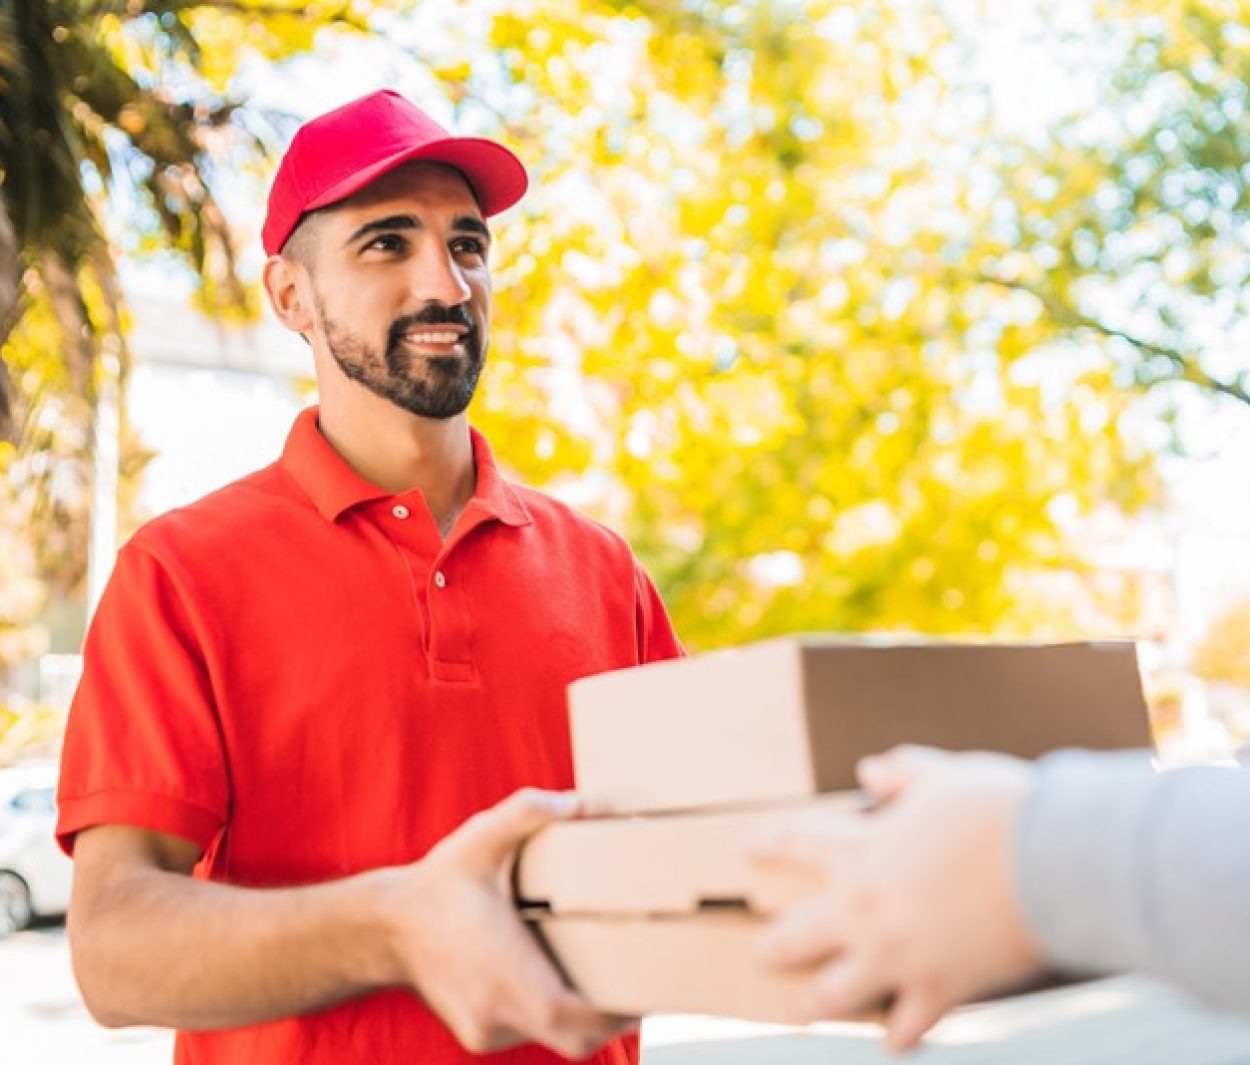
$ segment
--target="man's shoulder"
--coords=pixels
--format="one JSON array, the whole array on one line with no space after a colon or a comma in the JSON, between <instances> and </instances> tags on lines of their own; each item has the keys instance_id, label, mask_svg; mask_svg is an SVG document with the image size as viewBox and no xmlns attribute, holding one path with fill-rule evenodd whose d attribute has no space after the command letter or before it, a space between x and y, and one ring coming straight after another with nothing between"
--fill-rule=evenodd
<instances>
[{"instance_id":1,"label":"man's shoulder","mask_svg":"<svg viewBox=\"0 0 1250 1065\"><path fill-rule=\"evenodd\" d=\"M199 558L221 562L223 557L237 556L247 540L266 533L284 515L301 505L301 499L289 477L276 462L211 492L192 502L165 512L142 525L126 544L129 550L144 552L165 561L194 561Z\"/></svg>"},{"instance_id":2,"label":"man's shoulder","mask_svg":"<svg viewBox=\"0 0 1250 1065\"><path fill-rule=\"evenodd\" d=\"M608 526L581 512L568 503L546 492L510 481L509 486L515 492L535 523L544 534L576 539L591 549L598 549L614 554L623 554L632 559L633 552L625 538Z\"/></svg>"}]
</instances>

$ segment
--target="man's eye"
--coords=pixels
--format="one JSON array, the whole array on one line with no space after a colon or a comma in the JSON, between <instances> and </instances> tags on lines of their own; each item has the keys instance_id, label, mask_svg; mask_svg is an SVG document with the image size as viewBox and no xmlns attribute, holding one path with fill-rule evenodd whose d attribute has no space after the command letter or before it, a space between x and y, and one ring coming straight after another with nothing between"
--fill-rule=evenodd
<instances>
[{"instance_id":1,"label":"man's eye","mask_svg":"<svg viewBox=\"0 0 1250 1065\"><path fill-rule=\"evenodd\" d=\"M452 244L452 250L458 254L484 255L485 251L485 246L483 242L477 238L467 237L457 238Z\"/></svg>"},{"instance_id":2,"label":"man's eye","mask_svg":"<svg viewBox=\"0 0 1250 1065\"><path fill-rule=\"evenodd\" d=\"M401 251L406 246L403 238L397 235L391 234L384 234L371 241L366 247L366 249L375 249L387 252L392 252Z\"/></svg>"}]
</instances>

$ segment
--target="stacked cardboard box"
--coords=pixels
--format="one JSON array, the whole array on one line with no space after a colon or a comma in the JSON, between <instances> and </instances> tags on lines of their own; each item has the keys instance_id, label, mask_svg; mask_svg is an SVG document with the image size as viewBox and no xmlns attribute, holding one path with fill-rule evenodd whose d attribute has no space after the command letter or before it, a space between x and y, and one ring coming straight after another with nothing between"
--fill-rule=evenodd
<instances>
[{"instance_id":1,"label":"stacked cardboard box","mask_svg":"<svg viewBox=\"0 0 1250 1065\"><path fill-rule=\"evenodd\" d=\"M518 905L569 981L601 1009L615 1013L696 1012L783 1023L797 1020L793 978L767 974L751 961L755 936L766 916L812 889L799 880L765 876L748 865L742 852L747 837L798 817L825 817L859 807L853 767L861 757L907 741L951 749L987 749L1032 758L1061 747L1112 748L1147 747L1151 737L1132 644L998 645L791 638L593 677L570 686L570 707L576 782L598 816L551 827L526 843L514 871Z\"/></svg>"}]
</instances>

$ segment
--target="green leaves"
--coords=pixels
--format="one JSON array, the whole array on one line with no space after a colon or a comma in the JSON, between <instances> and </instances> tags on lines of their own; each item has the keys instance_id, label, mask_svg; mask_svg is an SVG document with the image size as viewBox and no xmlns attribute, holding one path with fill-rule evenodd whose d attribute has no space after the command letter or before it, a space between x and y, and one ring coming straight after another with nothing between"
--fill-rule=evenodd
<instances>
[{"instance_id":1,"label":"green leaves","mask_svg":"<svg viewBox=\"0 0 1250 1065\"><path fill-rule=\"evenodd\" d=\"M1021 253L1035 261L1049 255L1056 264L1030 284L1047 309L1052 339L1092 344L1144 390L1188 385L1250 405L1239 331L1248 311L1250 192L1250 113L1246 87L1250 73L1250 42L1244 29L1250 6L1241 2L1104 0L1095 31L1114 60L1103 70L1102 119L1079 111L1055 125L1044 144L1026 152L1026 167L1035 180L1030 184L1000 171L1005 191L1023 225ZM1038 181L1057 191L1042 202L1031 192ZM1027 220L1044 220L1044 229Z\"/></svg>"},{"instance_id":2,"label":"green leaves","mask_svg":"<svg viewBox=\"0 0 1250 1065\"><path fill-rule=\"evenodd\" d=\"M245 56L258 54L277 60L310 47L320 29L364 29L368 5L335 1L318 4L244 0L0 0L0 349L6 371L0 374L0 427L13 443L0 451L0 467L26 524L40 579L63 593L74 594L84 573L96 387L101 352L116 353L125 372L124 314L116 273L117 247L175 253L198 277L197 304L222 318L250 318L257 310L256 292L239 276L237 242L214 189L215 166L258 166L264 149L227 94L231 76ZM129 439L122 462L133 480L145 457L137 442ZM125 231L111 230L109 220L121 217Z\"/></svg>"}]
</instances>

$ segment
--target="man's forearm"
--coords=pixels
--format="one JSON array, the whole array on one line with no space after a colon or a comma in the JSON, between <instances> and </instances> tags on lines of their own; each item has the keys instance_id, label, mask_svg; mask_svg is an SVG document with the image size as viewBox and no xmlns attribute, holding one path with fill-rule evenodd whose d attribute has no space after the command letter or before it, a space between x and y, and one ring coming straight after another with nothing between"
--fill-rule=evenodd
<instances>
[{"instance_id":1,"label":"man's forearm","mask_svg":"<svg viewBox=\"0 0 1250 1065\"><path fill-rule=\"evenodd\" d=\"M478 1054L535 1041L566 1057L583 1059L618 1032L621 1018L603 1016L567 987L518 918L507 885L507 873L523 840L558 819L575 816L580 806L575 795L523 789L465 821L417 861L313 886L257 889L194 880L190 875L203 852L194 841L131 826L102 824L75 835L75 869L69 928L76 976L91 1014L105 1025L145 1024L204 1030L253 1025L313 1011L379 988L400 987L420 996L466 1050Z\"/></svg>"},{"instance_id":2,"label":"man's forearm","mask_svg":"<svg viewBox=\"0 0 1250 1065\"><path fill-rule=\"evenodd\" d=\"M251 889L198 880L159 868L128 871L71 909L69 928L75 970L88 1007L99 1022L112 1026L139 1024L194 1029L215 1029L263 1022L315 1010L364 992L402 982L403 973L392 951L385 914L397 871L382 870L319 885L279 889Z\"/></svg>"}]
</instances>

